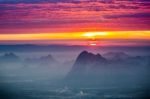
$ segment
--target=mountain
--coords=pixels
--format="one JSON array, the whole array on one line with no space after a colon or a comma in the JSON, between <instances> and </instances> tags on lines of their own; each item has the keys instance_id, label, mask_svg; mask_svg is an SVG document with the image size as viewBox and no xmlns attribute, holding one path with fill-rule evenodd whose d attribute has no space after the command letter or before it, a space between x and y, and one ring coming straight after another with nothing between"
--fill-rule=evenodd
<instances>
[{"instance_id":1,"label":"mountain","mask_svg":"<svg viewBox=\"0 0 150 99\"><path fill-rule=\"evenodd\" d=\"M150 75L146 72L148 68L147 64L150 62L145 60L150 57L147 57L144 61L142 56L138 57L127 57L129 56L124 53L120 53L120 52L113 54L115 53L109 53L113 56L114 55L120 58L116 60L108 60L99 54L95 54L87 52L88 51L84 51L80 53L72 67L70 71L67 75L65 79L65 80L67 84L87 86L85 85L103 85L121 85L123 86L125 84L135 84L144 83L142 82L141 82L143 78L147 79L148 76L144 76L146 75ZM121 57L121 60L123 57L124 61L120 60Z\"/></svg>"},{"instance_id":2,"label":"mountain","mask_svg":"<svg viewBox=\"0 0 150 99\"><path fill-rule=\"evenodd\" d=\"M5 53L4 55L0 57L0 62L6 63L9 62L19 62L21 60L18 56L13 53Z\"/></svg>"},{"instance_id":3,"label":"mountain","mask_svg":"<svg viewBox=\"0 0 150 99\"><path fill-rule=\"evenodd\" d=\"M39 60L41 63L41 64L48 63L57 63L57 61L51 56L53 55L48 54L50 55L40 57Z\"/></svg>"},{"instance_id":4,"label":"mountain","mask_svg":"<svg viewBox=\"0 0 150 99\"><path fill-rule=\"evenodd\" d=\"M78 78L78 76L83 77L88 77L88 76L93 74L94 73L96 74L99 69L104 67L107 63L107 60L99 54L93 54L86 51L84 51L80 53L75 62L73 65L72 69L71 70L68 74L67 79Z\"/></svg>"},{"instance_id":5,"label":"mountain","mask_svg":"<svg viewBox=\"0 0 150 99\"><path fill-rule=\"evenodd\" d=\"M44 67L42 66L46 67L50 67L53 66L58 65L58 62L51 56L53 55L48 54L50 55L39 57L41 58L31 58L33 59L29 58L25 59L24 64L28 66L32 65L31 66L33 67L34 65L36 67L40 66Z\"/></svg>"},{"instance_id":6,"label":"mountain","mask_svg":"<svg viewBox=\"0 0 150 99\"><path fill-rule=\"evenodd\" d=\"M104 57L110 60L124 60L130 57L131 56L123 52L109 52L102 55L104 56Z\"/></svg>"}]
</instances>

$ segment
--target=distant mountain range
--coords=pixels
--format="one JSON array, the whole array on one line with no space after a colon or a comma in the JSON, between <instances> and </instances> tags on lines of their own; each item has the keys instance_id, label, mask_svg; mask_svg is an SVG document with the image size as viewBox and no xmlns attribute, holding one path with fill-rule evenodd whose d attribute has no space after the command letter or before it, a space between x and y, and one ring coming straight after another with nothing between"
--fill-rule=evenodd
<instances>
[{"instance_id":1,"label":"distant mountain range","mask_svg":"<svg viewBox=\"0 0 150 99\"><path fill-rule=\"evenodd\" d=\"M54 66L59 64L59 62L55 60L52 56L53 55L48 54L50 55L44 56L42 56L38 58L29 58L25 59L24 63L26 64L24 65L31 66L36 66L37 67L39 66L42 67L40 66L45 67L54 67Z\"/></svg>"},{"instance_id":2,"label":"distant mountain range","mask_svg":"<svg viewBox=\"0 0 150 99\"><path fill-rule=\"evenodd\" d=\"M55 52L59 51L57 52L64 51L80 51L84 50L88 48L87 46L83 46L71 45L42 45L26 44L19 44L21 45L17 44L19 45L0 45L0 52L48 52L52 51ZM148 54L150 55L149 50L150 50L150 46L97 46L96 49L97 47L97 51L101 51L108 52L112 51L112 50L117 52L120 51L118 52L127 51L132 52L136 53L134 52L139 53L137 52Z\"/></svg>"},{"instance_id":3,"label":"distant mountain range","mask_svg":"<svg viewBox=\"0 0 150 99\"><path fill-rule=\"evenodd\" d=\"M104 57L111 60L121 60L126 59L130 57L131 56L123 52L109 52L102 55L104 56Z\"/></svg>"},{"instance_id":4,"label":"distant mountain range","mask_svg":"<svg viewBox=\"0 0 150 99\"><path fill-rule=\"evenodd\" d=\"M149 77L150 77L150 73L148 73L150 68L150 56L131 56L123 52L110 52L106 53L102 56L101 54L95 54L85 51L84 51L80 53L75 61L70 61L62 63L61 63L53 58L53 56L49 54L48 55L37 58L28 58L24 60L23 60L19 57L13 53L6 53L0 56L0 65L2 70L2 67L8 67L4 70L7 70L7 68L11 67L11 69L17 70L17 71L22 73L20 74L28 75L28 74L36 76L37 78L47 76L61 75L65 76L65 77L64 81L67 83L76 85L77 84L85 84L83 85L90 84L98 85L100 84L104 85L109 83L110 84L120 84L127 83L131 84L140 83L143 81L150 81ZM145 79L149 79L149 80L145 80Z\"/></svg>"},{"instance_id":5,"label":"distant mountain range","mask_svg":"<svg viewBox=\"0 0 150 99\"><path fill-rule=\"evenodd\" d=\"M0 56L0 62L6 63L11 62L17 62L22 60L18 57L18 56L13 53L5 53L4 55Z\"/></svg>"}]
</instances>

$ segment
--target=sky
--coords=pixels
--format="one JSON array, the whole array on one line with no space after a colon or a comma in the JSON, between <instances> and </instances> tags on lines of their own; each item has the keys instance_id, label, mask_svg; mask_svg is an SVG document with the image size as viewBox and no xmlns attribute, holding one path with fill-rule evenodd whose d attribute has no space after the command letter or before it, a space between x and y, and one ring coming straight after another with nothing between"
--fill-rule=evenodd
<instances>
[{"instance_id":1,"label":"sky","mask_svg":"<svg viewBox=\"0 0 150 99\"><path fill-rule=\"evenodd\" d=\"M133 46L137 45L142 46L150 46L150 0L0 0L0 44L56 44L79 45L103 46L116 45L126 45Z\"/></svg>"}]
</instances>

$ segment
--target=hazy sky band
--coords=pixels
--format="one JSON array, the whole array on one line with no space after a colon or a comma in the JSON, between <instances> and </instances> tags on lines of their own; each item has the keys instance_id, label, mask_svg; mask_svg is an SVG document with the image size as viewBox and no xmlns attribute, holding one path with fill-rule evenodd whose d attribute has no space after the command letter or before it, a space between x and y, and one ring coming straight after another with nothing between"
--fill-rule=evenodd
<instances>
[{"instance_id":1,"label":"hazy sky band","mask_svg":"<svg viewBox=\"0 0 150 99\"><path fill-rule=\"evenodd\" d=\"M93 43L93 41L85 40L18 40L20 41L16 40L7 40L3 41L4 40L0 41L0 45L9 45L24 44L28 44L43 45L74 45L89 46ZM100 40L95 42L98 42L96 46L130 46L134 47L132 46L136 46L140 47L139 46L143 47L146 46L150 46L150 40L130 40L132 41L126 40Z\"/></svg>"}]
</instances>

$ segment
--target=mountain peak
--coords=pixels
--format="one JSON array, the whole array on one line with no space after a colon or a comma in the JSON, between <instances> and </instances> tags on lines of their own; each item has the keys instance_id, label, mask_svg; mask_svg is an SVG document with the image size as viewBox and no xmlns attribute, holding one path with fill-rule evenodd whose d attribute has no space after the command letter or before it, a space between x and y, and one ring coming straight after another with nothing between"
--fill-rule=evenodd
<instances>
[{"instance_id":1,"label":"mountain peak","mask_svg":"<svg viewBox=\"0 0 150 99\"><path fill-rule=\"evenodd\" d=\"M53 60L53 58L51 54L46 55L48 56L43 56L39 59L46 59Z\"/></svg>"},{"instance_id":2,"label":"mountain peak","mask_svg":"<svg viewBox=\"0 0 150 99\"><path fill-rule=\"evenodd\" d=\"M79 55L79 57L83 57L89 54L90 53L86 51L82 51Z\"/></svg>"},{"instance_id":3,"label":"mountain peak","mask_svg":"<svg viewBox=\"0 0 150 99\"><path fill-rule=\"evenodd\" d=\"M16 55L15 54L10 52L11 53L5 53L4 56L6 57L15 56L16 58Z\"/></svg>"},{"instance_id":4,"label":"mountain peak","mask_svg":"<svg viewBox=\"0 0 150 99\"><path fill-rule=\"evenodd\" d=\"M77 58L76 62L80 62L81 63L86 61L89 62L99 61L103 61L106 60L106 59L102 57L98 52L98 54L94 54L86 51L82 51L84 52L81 52Z\"/></svg>"},{"instance_id":5,"label":"mountain peak","mask_svg":"<svg viewBox=\"0 0 150 99\"><path fill-rule=\"evenodd\" d=\"M68 78L72 78L74 76L80 75L79 74L83 76L84 75L88 75L90 73L95 72L95 70L97 70L102 66L104 66L107 61L106 59L99 54L95 54L85 51L84 51L80 53L75 62L72 68L67 77Z\"/></svg>"},{"instance_id":6,"label":"mountain peak","mask_svg":"<svg viewBox=\"0 0 150 99\"><path fill-rule=\"evenodd\" d=\"M53 57L51 54L46 55L48 56L43 56L38 60L44 63L50 62L54 63L57 62Z\"/></svg>"},{"instance_id":7,"label":"mountain peak","mask_svg":"<svg viewBox=\"0 0 150 99\"><path fill-rule=\"evenodd\" d=\"M80 53L81 54L87 54L89 52L85 50Z\"/></svg>"},{"instance_id":8,"label":"mountain peak","mask_svg":"<svg viewBox=\"0 0 150 99\"><path fill-rule=\"evenodd\" d=\"M4 55L0 57L0 60L4 62L9 61L7 62L19 61L20 59L18 56L13 53L5 53Z\"/></svg>"}]
</instances>

